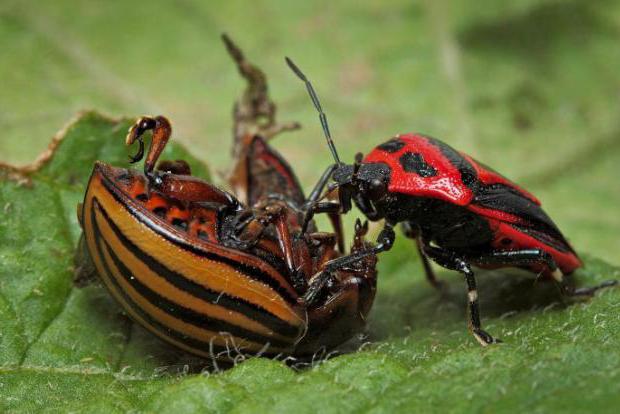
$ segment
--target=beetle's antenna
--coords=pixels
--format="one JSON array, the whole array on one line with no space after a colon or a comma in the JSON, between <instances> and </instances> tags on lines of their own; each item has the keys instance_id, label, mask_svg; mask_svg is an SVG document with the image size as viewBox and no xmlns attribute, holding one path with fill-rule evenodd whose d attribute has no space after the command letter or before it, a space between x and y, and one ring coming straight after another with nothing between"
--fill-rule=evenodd
<instances>
[{"instance_id":1,"label":"beetle's antenna","mask_svg":"<svg viewBox=\"0 0 620 414\"><path fill-rule=\"evenodd\" d=\"M305 84L311 99L316 109L319 113L319 117L328 146L337 164L341 164L340 160L330 133L326 115L323 111L318 97L311 83L303 73L293 62L289 57L285 57L286 63L290 68Z\"/></svg>"}]
</instances>

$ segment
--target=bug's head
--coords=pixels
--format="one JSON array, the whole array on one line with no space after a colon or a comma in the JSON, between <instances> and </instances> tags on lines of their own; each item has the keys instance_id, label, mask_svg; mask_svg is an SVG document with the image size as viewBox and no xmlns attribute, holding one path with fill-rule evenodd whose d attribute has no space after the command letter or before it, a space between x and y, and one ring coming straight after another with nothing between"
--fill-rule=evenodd
<instances>
[{"instance_id":1,"label":"bug's head","mask_svg":"<svg viewBox=\"0 0 620 414\"><path fill-rule=\"evenodd\" d=\"M339 198L343 211L348 211L351 207L351 200L354 200L359 209L371 220L377 220L383 218L384 205L389 201L389 191L388 187L390 176L390 169L386 164L380 163L366 163L362 162L362 154L358 152L353 165L341 164L334 170L333 178L338 189Z\"/></svg>"}]
</instances>

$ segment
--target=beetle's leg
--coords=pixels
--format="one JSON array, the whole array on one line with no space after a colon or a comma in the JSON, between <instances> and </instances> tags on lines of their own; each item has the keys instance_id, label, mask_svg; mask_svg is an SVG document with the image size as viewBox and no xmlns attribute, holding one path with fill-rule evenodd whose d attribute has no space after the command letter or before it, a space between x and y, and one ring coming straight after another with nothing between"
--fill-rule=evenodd
<instances>
[{"instance_id":1,"label":"beetle's leg","mask_svg":"<svg viewBox=\"0 0 620 414\"><path fill-rule=\"evenodd\" d=\"M254 245L263 234L266 228L271 224L277 223L286 212L282 209L280 205L275 204L256 208L252 210L246 210L238 218L234 230L234 235L237 240L247 245ZM276 232L278 229L276 225Z\"/></svg>"},{"instance_id":2,"label":"beetle's leg","mask_svg":"<svg viewBox=\"0 0 620 414\"><path fill-rule=\"evenodd\" d=\"M314 248L322 248L326 251L331 249L332 251L336 245L337 241L336 235L334 233L320 232L315 232L311 233L308 233L308 239L311 244ZM332 257L326 258L327 256L323 255L317 262L321 265L326 262Z\"/></svg>"},{"instance_id":3,"label":"beetle's leg","mask_svg":"<svg viewBox=\"0 0 620 414\"><path fill-rule=\"evenodd\" d=\"M336 239L338 250L341 254L345 254L344 232L342 223L341 213L328 213L328 217L332 225Z\"/></svg>"},{"instance_id":4,"label":"beetle's leg","mask_svg":"<svg viewBox=\"0 0 620 414\"><path fill-rule=\"evenodd\" d=\"M317 299L322 289L332 277L333 272L357 262L365 258L391 249L395 239L395 233L391 224L386 223L385 226L377 238L377 244L373 247L368 249L364 249L332 260L326 263L322 270L313 276L308 283L308 289L300 301L307 305L312 305Z\"/></svg>"},{"instance_id":5,"label":"beetle's leg","mask_svg":"<svg viewBox=\"0 0 620 414\"><path fill-rule=\"evenodd\" d=\"M300 128L300 124L296 122L281 124L276 123L276 105L269 97L267 79L263 71L246 59L242 51L226 34L222 34L222 39L240 74L247 82L245 90L240 99L235 103L233 111L234 121L233 129L234 133L233 155L237 160L243 149L243 138L249 134L253 135L257 132L268 140L281 132L295 130Z\"/></svg>"},{"instance_id":6,"label":"beetle's leg","mask_svg":"<svg viewBox=\"0 0 620 414\"><path fill-rule=\"evenodd\" d=\"M293 241L289 229L289 225L287 215L287 209L279 204L270 204L259 210L258 214L254 214L243 221L239 225L237 237L244 242L254 243L260 237L267 226L274 224L276 232L276 237L284 258L289 273L293 279L293 285L297 286L301 284L305 287L305 281L303 277L299 275L294 262Z\"/></svg>"},{"instance_id":7,"label":"beetle's leg","mask_svg":"<svg viewBox=\"0 0 620 414\"><path fill-rule=\"evenodd\" d=\"M191 169L189 165L186 161L182 160L177 160L173 161L169 160L163 160L158 163L156 170L159 171L166 172L177 175L191 175Z\"/></svg>"},{"instance_id":8,"label":"beetle's leg","mask_svg":"<svg viewBox=\"0 0 620 414\"><path fill-rule=\"evenodd\" d=\"M424 244L423 249L425 254L441 266L448 269L457 271L463 275L467 284L468 296L468 304L469 326L475 338L482 346L486 346L490 344L502 342L502 341L494 338L481 328L481 324L480 317L478 295L475 276L468 262L464 259L449 251Z\"/></svg>"},{"instance_id":9,"label":"beetle's leg","mask_svg":"<svg viewBox=\"0 0 620 414\"><path fill-rule=\"evenodd\" d=\"M284 208L275 218L275 225L278 242L284 256L286 264L291 276L295 278L294 285L298 285L297 274L297 270L295 266L293 248L292 243L292 239L290 234L286 211Z\"/></svg>"},{"instance_id":10,"label":"beetle's leg","mask_svg":"<svg viewBox=\"0 0 620 414\"><path fill-rule=\"evenodd\" d=\"M405 221L401 226L406 237L414 239L419 256L422 262L426 278L429 283L436 289L440 291L444 291L446 289L446 285L442 282L438 280L434 271L431 266L430 262L423 249L423 242L419 230L415 228Z\"/></svg>"},{"instance_id":11,"label":"beetle's leg","mask_svg":"<svg viewBox=\"0 0 620 414\"><path fill-rule=\"evenodd\" d=\"M360 269L351 273L347 272L339 274L338 284L332 290L330 289L324 301L308 310L308 331L296 348L296 352L302 354L312 354L323 345L330 348L343 342L362 330L366 322L366 317L372 305L376 289L376 271L373 260Z\"/></svg>"},{"instance_id":12,"label":"beetle's leg","mask_svg":"<svg viewBox=\"0 0 620 414\"><path fill-rule=\"evenodd\" d=\"M172 130L171 125L167 118L161 116L153 117L143 116L130 128L126 137L126 145L132 145L136 140L141 144L138 152L135 156L129 157L132 163L140 161L144 154L144 145L142 136L146 131L152 130L152 140L144 164L144 173L153 184L157 185L161 182L161 178L153 172L156 163L167 143L171 135Z\"/></svg>"}]
</instances>

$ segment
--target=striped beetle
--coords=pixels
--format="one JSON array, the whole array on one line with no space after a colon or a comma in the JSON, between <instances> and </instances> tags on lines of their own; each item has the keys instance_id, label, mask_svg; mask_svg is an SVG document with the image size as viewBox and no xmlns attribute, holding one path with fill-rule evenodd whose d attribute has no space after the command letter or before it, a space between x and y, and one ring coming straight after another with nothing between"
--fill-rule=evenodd
<instances>
[{"instance_id":1,"label":"striped beetle","mask_svg":"<svg viewBox=\"0 0 620 414\"><path fill-rule=\"evenodd\" d=\"M159 337L179 348L204 357L231 358L231 352L258 354L309 355L322 348L332 348L348 339L361 329L374 299L376 284L376 257L372 255L348 267L332 266L339 254L335 248L338 235L301 231L303 194L290 167L260 136L249 137L245 159L239 161L251 166L245 170L248 181L259 179L252 166L262 165L270 171L271 180L260 178L266 187L249 198L256 204L248 206L230 194L194 176L184 161L156 163L171 134L171 125L165 117L142 117L129 131L127 143L139 142L140 149L132 161L139 161L144 155L143 133L152 130L152 139L144 164L144 173L97 162L89 181L83 203L78 206L78 216L83 232L78 253L80 274L97 273L107 288L132 319ZM369 245L363 240L368 227L357 222L352 252L365 250ZM316 283L316 276L327 274L332 276L329 283Z\"/></svg>"}]
</instances>

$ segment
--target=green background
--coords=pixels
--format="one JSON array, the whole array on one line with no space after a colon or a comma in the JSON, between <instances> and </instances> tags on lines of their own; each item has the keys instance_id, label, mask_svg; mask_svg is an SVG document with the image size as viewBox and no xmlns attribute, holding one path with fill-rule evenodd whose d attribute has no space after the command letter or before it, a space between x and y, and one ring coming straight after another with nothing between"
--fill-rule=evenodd
<instances>
[{"instance_id":1,"label":"green background","mask_svg":"<svg viewBox=\"0 0 620 414\"><path fill-rule=\"evenodd\" d=\"M316 116L303 88L282 62L288 54L309 74L323 100L342 159L348 159L399 132L420 131L441 138L530 188L587 261L587 270L577 274L583 284L618 277L618 270L605 263L619 264L620 142L620 3L616 1L562 1L290 2L203 2L194 1L16 2L0 2L0 129L0 160L26 164L44 149L53 134L80 109L93 108L116 117L161 113L173 119L176 139L215 173L228 165L232 105L244 85L219 40L219 33L226 31L269 76L272 96L280 106L280 121L299 120L305 129L279 137L274 143L291 162L308 188L329 161ZM121 142L125 126L91 114L77 126L61 149L62 156L36 177L34 190L2 182L0 189L0 353L0 407L6 410L148 410L277 411L464 411L611 411L620 404L619 292L611 290L584 304L563 306L553 288L507 272L486 273L480 278L483 318L489 330L507 342L500 347L481 350L465 331L463 286L457 275L442 273L451 283L450 295L443 299L425 283L409 241L402 239L381 259L379 292L368 329L365 350L331 360L300 374L272 361L254 360L221 374L195 376L198 362L163 345L123 318L105 292L96 288L75 291L70 284L70 260L77 231L73 209L94 158L124 163L126 151Z\"/></svg>"}]
</instances>

